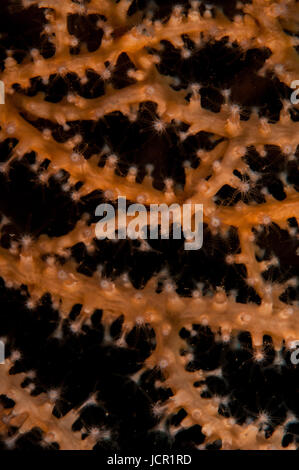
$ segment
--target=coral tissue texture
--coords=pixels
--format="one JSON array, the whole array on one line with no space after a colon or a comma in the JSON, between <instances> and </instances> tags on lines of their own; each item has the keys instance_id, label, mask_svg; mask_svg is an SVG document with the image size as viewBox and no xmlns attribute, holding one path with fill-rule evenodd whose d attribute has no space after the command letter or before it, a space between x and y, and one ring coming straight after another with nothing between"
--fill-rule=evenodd
<instances>
[{"instance_id":1,"label":"coral tissue texture","mask_svg":"<svg viewBox=\"0 0 299 470\"><path fill-rule=\"evenodd\" d=\"M0 78L5 84L5 104L0 106L0 203L1 219L0 252L0 339L5 343L6 361L0 367L0 448L9 449L93 449L108 455L116 451L134 454L214 449L296 449L299 442L299 368L290 358L295 341L299 339L299 165L299 107L290 101L293 80L299 80L299 4L296 0L206 1L136 0L1 0L0 35ZM95 236L95 209L100 202L115 204L118 196L125 196L129 203L201 203L204 207L204 246L196 251L184 251L184 240L98 240Z\"/></svg>"}]
</instances>

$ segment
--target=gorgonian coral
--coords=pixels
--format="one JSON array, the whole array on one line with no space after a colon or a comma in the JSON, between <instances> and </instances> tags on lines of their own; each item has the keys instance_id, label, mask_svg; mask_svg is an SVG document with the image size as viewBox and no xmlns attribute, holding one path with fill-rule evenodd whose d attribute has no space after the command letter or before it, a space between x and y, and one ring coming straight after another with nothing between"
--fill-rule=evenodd
<instances>
[{"instance_id":1,"label":"gorgonian coral","mask_svg":"<svg viewBox=\"0 0 299 470\"><path fill-rule=\"evenodd\" d=\"M1 424L2 446L12 448L44 447L67 449L144 449L204 448L247 449L296 448L298 435L297 368L290 361L290 347L299 334L298 243L298 107L290 102L292 81L299 79L298 55L299 9L296 0L204 1L27 0L2 2L0 56L6 103L0 106L1 212L1 242L0 255L1 295L0 334L6 346L6 363L0 366ZM184 250L184 240L96 240L95 235L95 207L102 201L115 202L119 195L138 203L198 203L204 206L204 246L196 252Z\"/></svg>"}]
</instances>

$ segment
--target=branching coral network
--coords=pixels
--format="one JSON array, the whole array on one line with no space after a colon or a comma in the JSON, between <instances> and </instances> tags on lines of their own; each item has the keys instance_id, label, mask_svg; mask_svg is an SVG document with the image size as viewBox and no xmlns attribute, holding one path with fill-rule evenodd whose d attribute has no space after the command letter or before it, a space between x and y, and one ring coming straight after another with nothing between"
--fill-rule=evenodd
<instances>
[{"instance_id":1,"label":"branching coral network","mask_svg":"<svg viewBox=\"0 0 299 470\"><path fill-rule=\"evenodd\" d=\"M65 171L69 176L64 188L76 203L94 191L101 191L107 201L115 201L119 196L148 205L154 203L203 203L205 228L213 235L227 240L233 227L239 240L239 249L226 255L224 262L229 266L244 265L246 286L254 291L259 300L240 302L236 290L227 291L221 283L208 292L198 286L186 297L177 292L175 281L166 273L162 289L157 290L159 274L154 275L142 289L136 289L125 275L110 279L98 270L90 276L78 272L70 247L83 242L91 257L95 249L95 223L85 216L66 235L50 237L44 234L34 238L25 234L6 248L0 247L0 274L7 287L17 289L26 285L30 296L26 306L33 309L45 293L50 293L53 305L65 320L76 303L83 306L77 324L78 329L89 320L95 309L103 309L104 321L109 324L120 315L124 315L123 336L135 325L150 324L156 335L156 346L135 379L147 368L160 367L165 377L164 385L174 393L165 404L168 415L184 408L186 414L182 427L200 424L206 443L220 440L224 449L280 449L288 417L268 437L262 432L260 419L240 424L237 420L219 413L220 396L204 398L193 385L197 380L203 384L212 371L200 369L190 373L185 367L193 353L182 355L187 343L178 333L195 325L209 326L225 344L241 330L251 333L255 361L264 359L264 335L271 337L278 358L283 342L288 347L299 338L299 310L296 297L286 302L283 293L298 286L298 276L287 277L277 282L263 274L270 268L279 267L280 259L272 253L264 259L259 244L262 234L278 229L294 239L294 258L298 238L296 224L299 209L298 184L292 178L298 171L298 122L295 118L297 107L290 102L290 86L299 76L298 46L299 8L295 0L254 0L250 3L237 3L234 15L227 16L220 4L207 6L197 1L174 5L165 21L155 16L155 1L146 10L137 9L128 15L132 1L93 0L86 2L50 0L22 0L23 8L39 7L46 18L42 34L54 50L48 57L35 47L21 62L8 50L1 78L5 86L5 105L0 106L1 142L13 142L9 159L1 164L1 174L8 175L11 164L33 151L37 160L31 165L39 183L46 186L49 180ZM198 146L196 153L197 166L184 160L184 184L178 185L174 178L165 178L162 189L154 185L153 165L147 165L143 180L138 180L138 164L129 166L125 175L117 173L118 155L106 144L87 159L84 155L84 137L79 131L60 141L54 138L53 127L58 126L67 134L74 122L85 121L98 122L114 111L120 113L133 123L138 120L140 103L155 103L152 122L143 124L159 136L175 125L181 143L202 133L213 136L214 144L209 149ZM253 92L249 82L242 89L242 104L234 95L229 83L218 90L219 109L215 112L203 100L205 84L196 79L196 73L185 84L179 70L171 74L162 68L168 53L180 58L187 68L208 44L218 44L222 41L228 51L238 47L241 55L249 60L249 51L265 51L266 56L254 74L257 80L275 79L283 93L277 119L266 115L258 104L246 104L247 95ZM17 402L11 416L3 411L3 430L7 424L18 425L21 433L38 426L63 449L91 449L100 436L91 434L83 441L70 429L79 412L74 410L59 419L52 415L53 404L45 392L35 397L20 387L24 374L8 375L14 359L10 358L0 368L1 380L0 391ZM46 92L26 93L36 76L46 88L53 74L74 79L82 87L87 84L90 71L96 74L104 90L102 96L86 98L73 86L57 104L46 99ZM281 167L279 173L281 197L269 189L261 176L272 157L273 148L280 152ZM77 17L96 18L95 36L100 38L93 50L80 37L80 28L71 28L71 19ZM125 72L126 86L116 87L112 79L120 57L125 52L131 67ZM228 187L233 194L228 204L218 200L225 191ZM199 60L195 66L203 70L207 65ZM8 219L2 218L2 230ZM245 106L251 111L244 117ZM59 256L64 258L63 266L59 262Z\"/></svg>"}]
</instances>

